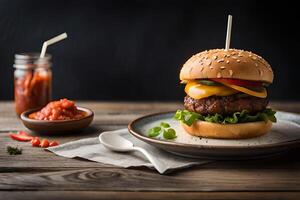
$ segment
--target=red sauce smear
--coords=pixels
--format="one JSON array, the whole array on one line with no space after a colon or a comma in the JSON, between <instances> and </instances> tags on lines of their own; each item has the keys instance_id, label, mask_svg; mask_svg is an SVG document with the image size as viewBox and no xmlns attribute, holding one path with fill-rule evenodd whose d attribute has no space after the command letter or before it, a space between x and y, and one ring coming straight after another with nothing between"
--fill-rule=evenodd
<instances>
[{"instance_id":1,"label":"red sauce smear","mask_svg":"<svg viewBox=\"0 0 300 200\"><path fill-rule=\"evenodd\" d=\"M86 116L86 112L77 109L74 102L67 99L61 99L61 100L48 103L46 106L39 111L33 113L29 115L29 118L33 119L42 120L51 120L49 121L58 120L73 120L82 118Z\"/></svg>"}]
</instances>

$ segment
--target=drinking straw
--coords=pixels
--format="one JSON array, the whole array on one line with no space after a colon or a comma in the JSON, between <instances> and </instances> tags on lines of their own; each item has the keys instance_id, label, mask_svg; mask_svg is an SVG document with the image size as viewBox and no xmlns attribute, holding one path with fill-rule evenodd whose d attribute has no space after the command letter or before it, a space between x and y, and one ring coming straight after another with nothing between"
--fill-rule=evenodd
<instances>
[{"instance_id":1,"label":"drinking straw","mask_svg":"<svg viewBox=\"0 0 300 200\"><path fill-rule=\"evenodd\" d=\"M40 58L43 58L44 57L48 46L60 41L66 38L67 38L67 34L66 33L62 33L64 34L61 34L51 39L44 42L42 48L40 56Z\"/></svg>"},{"instance_id":2,"label":"drinking straw","mask_svg":"<svg viewBox=\"0 0 300 200\"><path fill-rule=\"evenodd\" d=\"M228 16L227 30L226 39L225 50L228 50L230 46L231 33L232 23L232 17L233 16L229 15Z\"/></svg>"}]
</instances>

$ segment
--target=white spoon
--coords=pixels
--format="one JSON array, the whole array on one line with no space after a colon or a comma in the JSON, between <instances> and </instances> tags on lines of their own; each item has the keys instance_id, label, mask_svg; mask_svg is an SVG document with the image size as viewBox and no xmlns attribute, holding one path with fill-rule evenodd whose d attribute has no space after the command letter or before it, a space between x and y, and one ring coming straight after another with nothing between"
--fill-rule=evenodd
<instances>
[{"instance_id":1,"label":"white spoon","mask_svg":"<svg viewBox=\"0 0 300 200\"><path fill-rule=\"evenodd\" d=\"M132 142L124 138L118 134L109 132L103 132L103 133L99 135L99 137L100 143L101 143L107 148L113 151L119 152L123 152L138 151L144 154L144 155L154 166L159 173L163 174L167 169L165 165L160 161L156 158L150 154L144 149L140 147L135 147Z\"/></svg>"}]
</instances>

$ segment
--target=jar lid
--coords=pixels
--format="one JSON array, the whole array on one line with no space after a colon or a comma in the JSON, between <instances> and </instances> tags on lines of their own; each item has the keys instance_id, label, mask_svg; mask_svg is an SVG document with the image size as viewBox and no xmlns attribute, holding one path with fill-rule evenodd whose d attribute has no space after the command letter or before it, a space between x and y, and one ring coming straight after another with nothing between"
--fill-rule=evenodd
<instances>
[{"instance_id":1,"label":"jar lid","mask_svg":"<svg viewBox=\"0 0 300 200\"><path fill-rule=\"evenodd\" d=\"M51 67L51 63L50 61L52 57L50 54L44 54L46 55L42 58L38 57L41 55L38 53L22 53L18 54L15 54L15 61L14 68L23 69L30 69L38 67ZM36 63L43 63L43 65L41 66Z\"/></svg>"}]
</instances>

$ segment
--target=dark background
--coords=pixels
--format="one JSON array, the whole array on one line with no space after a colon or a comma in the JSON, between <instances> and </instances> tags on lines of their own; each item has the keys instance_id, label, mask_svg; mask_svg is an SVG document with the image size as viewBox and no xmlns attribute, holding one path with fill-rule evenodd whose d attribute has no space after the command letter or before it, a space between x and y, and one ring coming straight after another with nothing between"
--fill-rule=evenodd
<instances>
[{"instance_id":1,"label":"dark background","mask_svg":"<svg viewBox=\"0 0 300 200\"><path fill-rule=\"evenodd\" d=\"M53 89L53 98L67 97L73 99L107 100L179 100L183 98L183 87L179 85L178 74L183 63L191 56L196 53L207 49L224 47L227 18L228 14L233 14L232 47L250 50L264 57L273 67L275 74L275 82L270 88L270 98L277 100L300 100L299 77L300 70L299 61L299 26L300 12L295 3L286 1L282 2L262 1L233 1L229 0L219 1L186 1L116 1L112 0L102 1L58 1L48 0L38 1L26 0L20 1L0 0L0 100L6 100L13 99L13 62L15 53L25 52L40 51L43 41L64 32L68 33L68 39L47 49L53 56L53 72L54 76Z\"/></svg>"}]
</instances>

